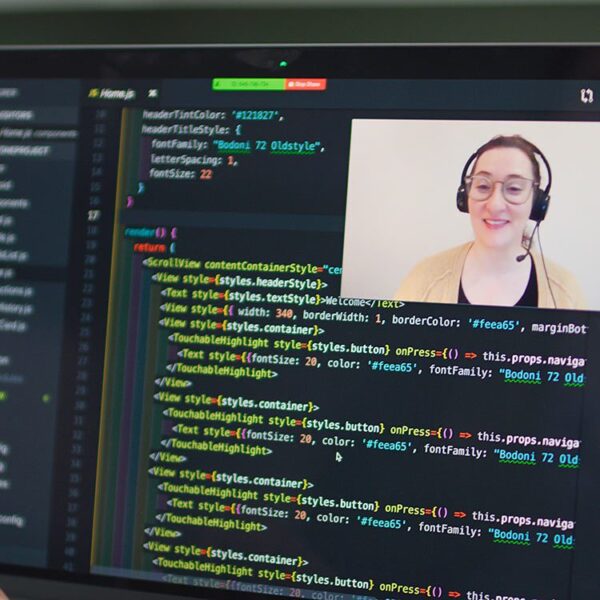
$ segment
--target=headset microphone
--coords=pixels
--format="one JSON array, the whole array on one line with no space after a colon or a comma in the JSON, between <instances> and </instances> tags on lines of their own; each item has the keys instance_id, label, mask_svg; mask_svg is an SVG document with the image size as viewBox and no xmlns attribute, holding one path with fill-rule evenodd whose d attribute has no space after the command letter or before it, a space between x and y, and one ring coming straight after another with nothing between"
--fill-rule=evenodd
<instances>
[{"instance_id":1,"label":"headset microphone","mask_svg":"<svg viewBox=\"0 0 600 600\"><path fill-rule=\"evenodd\" d=\"M538 221L535 226L533 230L531 235L527 241L523 246L525 253L520 255L516 257L516 262L521 262L531 255L531 249L533 242L534 237L540 225L541 221Z\"/></svg>"}]
</instances>

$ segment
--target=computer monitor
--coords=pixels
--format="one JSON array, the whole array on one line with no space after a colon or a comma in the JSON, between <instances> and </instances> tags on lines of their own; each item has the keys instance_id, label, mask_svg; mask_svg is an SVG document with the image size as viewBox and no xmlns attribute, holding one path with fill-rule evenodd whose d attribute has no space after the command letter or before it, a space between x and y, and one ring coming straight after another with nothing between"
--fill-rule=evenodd
<instances>
[{"instance_id":1,"label":"computer monitor","mask_svg":"<svg viewBox=\"0 0 600 600\"><path fill-rule=\"evenodd\" d=\"M243 47L42 48L1 50L0 70L0 582L21 594L26 580L68 596L78 583L96 587L99 593L214 598L292 597L316 600L459 598L466 600L588 600L599 596L600 276L599 272L600 48L592 46L343 46Z\"/></svg>"}]
</instances>

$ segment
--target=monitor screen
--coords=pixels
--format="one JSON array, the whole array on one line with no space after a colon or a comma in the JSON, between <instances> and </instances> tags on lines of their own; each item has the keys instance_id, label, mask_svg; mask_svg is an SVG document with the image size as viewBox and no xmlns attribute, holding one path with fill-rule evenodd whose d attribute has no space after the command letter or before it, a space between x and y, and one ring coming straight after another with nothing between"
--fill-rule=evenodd
<instances>
[{"instance_id":1,"label":"monitor screen","mask_svg":"<svg viewBox=\"0 0 600 600\"><path fill-rule=\"evenodd\" d=\"M4 50L0 70L0 573L207 598L293 597L313 600L422 599L505 600L588 600L600 594L600 442L600 270L600 197L595 185L600 157L600 47L428 47L101 48Z\"/></svg>"}]
</instances>

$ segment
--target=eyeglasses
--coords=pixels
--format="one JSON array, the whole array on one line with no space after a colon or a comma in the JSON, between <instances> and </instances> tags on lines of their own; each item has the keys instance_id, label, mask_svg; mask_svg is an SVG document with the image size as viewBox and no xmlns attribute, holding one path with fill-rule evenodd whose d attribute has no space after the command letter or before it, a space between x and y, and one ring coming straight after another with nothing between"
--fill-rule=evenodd
<instances>
[{"instance_id":1,"label":"eyeglasses","mask_svg":"<svg viewBox=\"0 0 600 600\"><path fill-rule=\"evenodd\" d=\"M492 196L496 183L502 183L502 193L504 198L508 203L516 205L525 203L528 199L533 189L540 184L530 179L518 177L511 177L505 180L494 180L487 176L483 175L470 176L465 178L468 196L475 201L484 201L488 199Z\"/></svg>"}]
</instances>

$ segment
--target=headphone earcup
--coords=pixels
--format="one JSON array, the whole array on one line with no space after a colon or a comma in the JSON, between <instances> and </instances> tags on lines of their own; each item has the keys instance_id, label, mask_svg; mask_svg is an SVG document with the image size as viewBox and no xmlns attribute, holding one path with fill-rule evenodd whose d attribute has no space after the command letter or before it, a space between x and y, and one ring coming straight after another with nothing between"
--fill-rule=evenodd
<instances>
[{"instance_id":1,"label":"headphone earcup","mask_svg":"<svg viewBox=\"0 0 600 600\"><path fill-rule=\"evenodd\" d=\"M457 207L460 212L468 213L468 197L465 185L461 185L457 191L456 201Z\"/></svg>"},{"instance_id":2,"label":"headphone earcup","mask_svg":"<svg viewBox=\"0 0 600 600\"><path fill-rule=\"evenodd\" d=\"M539 222L544 220L548 210L550 201L550 196L542 190L537 190L532 206L531 212L529 218L534 221Z\"/></svg>"}]
</instances>

